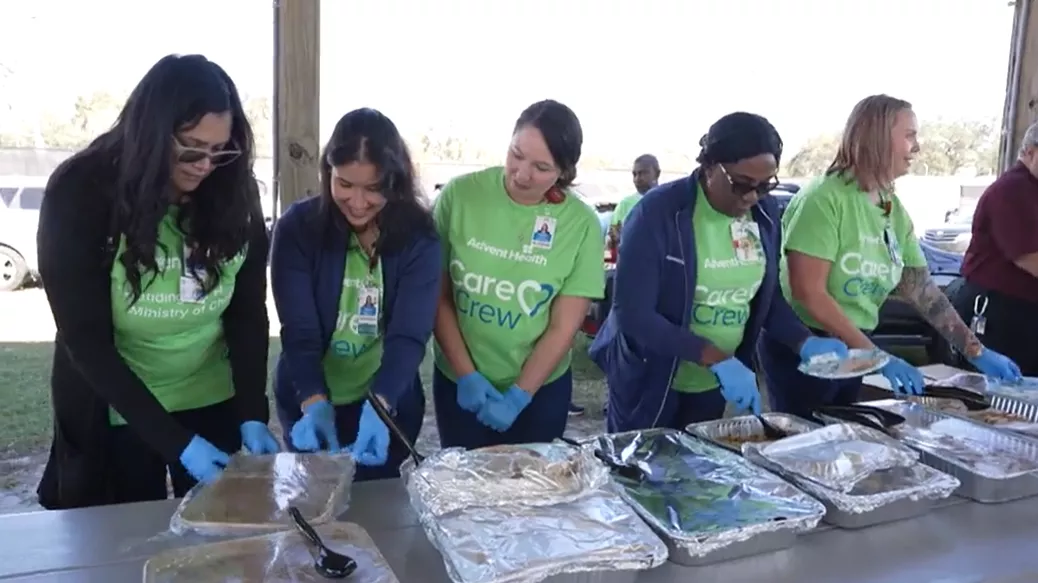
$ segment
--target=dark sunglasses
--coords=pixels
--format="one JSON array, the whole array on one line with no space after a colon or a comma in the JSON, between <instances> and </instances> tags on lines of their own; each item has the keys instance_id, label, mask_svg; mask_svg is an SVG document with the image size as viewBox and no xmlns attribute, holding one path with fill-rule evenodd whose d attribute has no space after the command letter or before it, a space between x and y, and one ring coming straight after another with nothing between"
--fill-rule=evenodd
<instances>
[{"instance_id":1,"label":"dark sunglasses","mask_svg":"<svg viewBox=\"0 0 1038 583\"><path fill-rule=\"evenodd\" d=\"M732 191L736 196L742 197L754 191L759 199L769 195L771 191L779 185L779 181L776 175L766 181L751 185L741 181L734 180L722 163L717 165L721 170L729 184Z\"/></svg>"},{"instance_id":2,"label":"dark sunglasses","mask_svg":"<svg viewBox=\"0 0 1038 583\"><path fill-rule=\"evenodd\" d=\"M177 163L192 164L208 159L211 164L217 167L229 164L238 158L243 153L239 150L234 148L230 148L213 151L205 148L190 147L185 145L175 136L173 136L174 145L176 150L176 159Z\"/></svg>"}]
</instances>

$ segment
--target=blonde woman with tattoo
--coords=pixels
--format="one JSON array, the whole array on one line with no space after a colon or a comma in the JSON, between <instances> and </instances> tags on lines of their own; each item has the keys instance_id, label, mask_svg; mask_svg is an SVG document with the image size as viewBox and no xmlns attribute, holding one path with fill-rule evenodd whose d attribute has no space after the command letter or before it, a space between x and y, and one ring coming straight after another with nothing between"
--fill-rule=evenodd
<instances>
[{"instance_id":1,"label":"blonde woman with tattoo","mask_svg":"<svg viewBox=\"0 0 1038 583\"><path fill-rule=\"evenodd\" d=\"M869 349L876 348L868 336L877 325L880 306L892 295L914 306L933 327L984 374L1006 379L1019 377L1019 368L1005 356L984 347L956 312L945 295L931 279L911 221L894 191L894 180L906 174L918 148L916 118L908 102L885 95L874 95L861 100L850 113L836 158L825 174L805 186L791 201L783 216L783 293L803 322L817 334L839 338L851 348ZM799 355L766 333L759 348L773 410L805 416L820 405L853 403L857 401L862 379L828 380L806 376L798 371ZM893 355L881 372L898 394L918 394L925 384L919 370Z\"/></svg>"}]
</instances>

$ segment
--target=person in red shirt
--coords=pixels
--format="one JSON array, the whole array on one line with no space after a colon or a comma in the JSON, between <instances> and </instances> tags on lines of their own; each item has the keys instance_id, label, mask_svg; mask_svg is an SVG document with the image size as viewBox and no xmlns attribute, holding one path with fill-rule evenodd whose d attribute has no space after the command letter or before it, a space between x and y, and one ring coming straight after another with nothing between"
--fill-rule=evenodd
<instances>
[{"instance_id":1,"label":"person in red shirt","mask_svg":"<svg viewBox=\"0 0 1038 583\"><path fill-rule=\"evenodd\" d=\"M1038 124L1033 124L1025 134L1018 160L1014 165L987 188L980 198L973 218L971 242L966 252L961 270L964 280L950 294L957 311L987 346L1007 356L1016 362L1025 376L1038 376L1038 279Z\"/></svg>"}]
</instances>

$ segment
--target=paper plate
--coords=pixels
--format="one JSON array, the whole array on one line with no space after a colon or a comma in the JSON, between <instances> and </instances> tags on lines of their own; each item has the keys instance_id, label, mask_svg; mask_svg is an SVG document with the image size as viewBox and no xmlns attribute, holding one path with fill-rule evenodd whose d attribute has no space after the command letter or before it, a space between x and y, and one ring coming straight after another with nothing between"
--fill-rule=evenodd
<instances>
[{"instance_id":1,"label":"paper plate","mask_svg":"<svg viewBox=\"0 0 1038 583\"><path fill-rule=\"evenodd\" d=\"M865 376L876 372L888 363L890 359L890 355L881 350L852 349L846 357L838 358L833 355L821 355L813 357L808 361L801 364L797 369L802 373L819 378L832 379L847 379Z\"/></svg>"}]
</instances>

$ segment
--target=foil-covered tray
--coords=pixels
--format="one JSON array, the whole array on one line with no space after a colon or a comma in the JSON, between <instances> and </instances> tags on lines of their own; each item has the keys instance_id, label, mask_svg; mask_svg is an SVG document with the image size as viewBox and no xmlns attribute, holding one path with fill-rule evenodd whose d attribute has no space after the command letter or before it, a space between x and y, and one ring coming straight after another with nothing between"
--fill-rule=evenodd
<instances>
[{"instance_id":1,"label":"foil-covered tray","mask_svg":"<svg viewBox=\"0 0 1038 583\"><path fill-rule=\"evenodd\" d=\"M591 450L559 442L548 444L533 444L498 446L469 451L461 448L443 449L431 455L417 468L408 462L407 472L414 478L413 488L418 490L424 506L431 514L440 515L471 506L517 505L551 505L574 500L609 483L609 472L594 458Z\"/></svg>"},{"instance_id":2,"label":"foil-covered tray","mask_svg":"<svg viewBox=\"0 0 1038 583\"><path fill-rule=\"evenodd\" d=\"M143 583L223 583L227 582L274 583L321 583L328 581L314 570L314 559L309 548L299 534L293 531L285 531L277 533L181 548L161 553L148 560L144 566ZM397 578L365 530L356 524L334 522L314 527L330 549L353 558L358 566L348 580L359 583L399 583Z\"/></svg>"},{"instance_id":3,"label":"foil-covered tray","mask_svg":"<svg viewBox=\"0 0 1038 583\"><path fill-rule=\"evenodd\" d=\"M892 429L892 433L903 443L919 451L923 462L939 470L957 477L962 483L956 494L981 502L1002 502L1026 497L1038 494L1038 442L1022 435L1001 431L979 423L928 409L918 404L901 400L890 399L861 403L897 413L906 419L905 423Z\"/></svg>"},{"instance_id":4,"label":"foil-covered tray","mask_svg":"<svg viewBox=\"0 0 1038 583\"><path fill-rule=\"evenodd\" d=\"M766 445L758 450L761 456L787 473L842 493L849 493L863 480L879 470L911 466L918 461L918 454L878 431L854 424L834 424L808 432L786 438Z\"/></svg>"},{"instance_id":5,"label":"foil-covered tray","mask_svg":"<svg viewBox=\"0 0 1038 583\"><path fill-rule=\"evenodd\" d=\"M535 583L554 575L581 572L649 569L661 565L667 558L667 546L607 484L573 500L548 506L527 504L472 506L438 514L431 511L425 499L438 500L442 494L421 485L422 481L406 463L403 470L411 503L430 541L442 555L447 572L453 583ZM521 492L515 492L517 501L529 499Z\"/></svg>"},{"instance_id":6,"label":"foil-covered tray","mask_svg":"<svg viewBox=\"0 0 1038 583\"><path fill-rule=\"evenodd\" d=\"M770 472L748 462L734 453L683 433L667 429L654 429L598 437L592 444L616 462L640 468L646 479L638 481L614 475L622 495L655 530L667 541L672 561L687 565L701 565L791 547L796 539L796 534L815 527L826 511L821 504Z\"/></svg>"},{"instance_id":7,"label":"foil-covered tray","mask_svg":"<svg viewBox=\"0 0 1038 583\"><path fill-rule=\"evenodd\" d=\"M841 528L859 528L918 516L930 510L936 501L949 497L961 484L958 479L921 463L876 471L857 482L852 490L846 493L831 489L798 475L787 472L761 455L760 450L764 445L757 443L747 443L742 446L743 454L747 459L781 475L809 494L821 501L826 508L825 522Z\"/></svg>"},{"instance_id":8,"label":"foil-covered tray","mask_svg":"<svg viewBox=\"0 0 1038 583\"><path fill-rule=\"evenodd\" d=\"M687 432L736 453L741 453L744 443L770 443L774 441L766 436L762 425L755 416L747 415L689 424L686 428ZM769 412L762 414L766 421L775 427L791 435L803 433L817 429L820 425L790 414Z\"/></svg>"},{"instance_id":9,"label":"foil-covered tray","mask_svg":"<svg viewBox=\"0 0 1038 583\"><path fill-rule=\"evenodd\" d=\"M270 455L234 455L218 480L210 485L199 484L186 495L171 518L170 530L178 534L193 532L205 535L239 535L278 531L289 528L288 507L295 506L309 523L316 525L332 521L348 507L349 491L356 465L349 455L293 453L279 453Z\"/></svg>"},{"instance_id":10,"label":"foil-covered tray","mask_svg":"<svg viewBox=\"0 0 1038 583\"><path fill-rule=\"evenodd\" d=\"M987 397L990 402L990 408L982 410L970 411L962 401L956 399L912 396L907 398L908 401L917 403L928 409L954 416L966 418L1001 430L1010 431L1038 439L1038 405L998 394L988 394Z\"/></svg>"}]
</instances>

